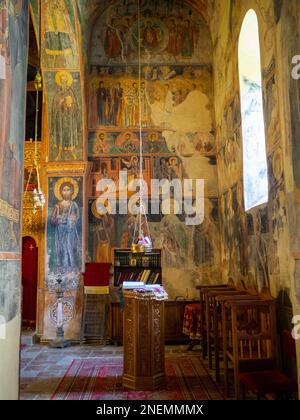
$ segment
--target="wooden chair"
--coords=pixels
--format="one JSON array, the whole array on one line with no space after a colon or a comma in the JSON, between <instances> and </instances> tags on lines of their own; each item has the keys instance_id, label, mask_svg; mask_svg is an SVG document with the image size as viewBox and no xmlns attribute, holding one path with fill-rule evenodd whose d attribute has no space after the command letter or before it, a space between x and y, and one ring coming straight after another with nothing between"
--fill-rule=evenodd
<instances>
[{"instance_id":1,"label":"wooden chair","mask_svg":"<svg viewBox=\"0 0 300 420\"><path fill-rule=\"evenodd\" d=\"M201 320L201 329L200 336L201 334L202 354L202 358L205 359L207 354L206 343L205 319L205 306L204 291L207 289L220 288L224 288L228 287L228 284L222 284L214 286L210 285L197 285L195 289L199 290L200 296L200 300Z\"/></svg>"},{"instance_id":2,"label":"wooden chair","mask_svg":"<svg viewBox=\"0 0 300 420\"><path fill-rule=\"evenodd\" d=\"M211 312L209 307L208 296L207 298L208 293L214 291L214 290L219 291L226 291L230 290L235 291L235 286L230 283L226 285L209 286L201 287L200 290L200 294L201 316L201 324L202 356L204 360L207 355L207 351L210 347L210 342L209 325L208 320L211 316ZM212 369L211 358L210 359L210 369Z\"/></svg>"},{"instance_id":3,"label":"wooden chair","mask_svg":"<svg viewBox=\"0 0 300 420\"><path fill-rule=\"evenodd\" d=\"M281 371L274 369L270 370L267 370L251 372L244 372L239 374L239 380L242 385L243 393L243 399L245 399L246 394L246 390L250 390L257 395L257 399L259 399L266 394L274 394L282 396L287 395L288 396L298 391L298 387L297 380L289 377L289 376ZM295 341L289 331L284 330L282 334L282 348L283 354L289 358L296 360L296 348Z\"/></svg>"},{"instance_id":4,"label":"wooden chair","mask_svg":"<svg viewBox=\"0 0 300 420\"><path fill-rule=\"evenodd\" d=\"M264 370L272 369L276 364L276 325L275 304L274 300L253 299L249 300L226 301L224 305L225 313L225 327L230 327L225 335L224 350L224 379L226 384L228 384L228 363L229 361L233 364L234 378L235 399L239 399L239 376L241 372Z\"/></svg>"},{"instance_id":5,"label":"wooden chair","mask_svg":"<svg viewBox=\"0 0 300 420\"><path fill-rule=\"evenodd\" d=\"M216 350L215 349L216 355L216 370L219 370L219 356L220 346L222 350L224 364L224 386L227 397L229 393L228 382L228 372L226 369L228 363L226 347L228 334L230 334L231 324L231 320L226 318L226 313L225 306L226 302L235 301L242 301L255 300L259 299L259 295L252 295L247 290L247 294L218 295L216 298L216 302L218 306L217 310L218 320L217 322L221 324L220 328L221 330L221 335L218 340L218 344ZM216 372L216 376L218 375L219 380L219 372Z\"/></svg>"},{"instance_id":6,"label":"wooden chair","mask_svg":"<svg viewBox=\"0 0 300 420\"><path fill-rule=\"evenodd\" d=\"M238 299L244 296L250 298L246 290L223 290L215 291L216 290L209 292L207 296L210 315L207 321L210 338L207 342L208 352L209 366L213 366L213 359L215 362L214 366L215 370L216 381L218 382L220 379L220 360L219 356L220 344L222 340L222 327L221 306L218 298L222 296L225 300L234 297Z\"/></svg>"}]
</instances>

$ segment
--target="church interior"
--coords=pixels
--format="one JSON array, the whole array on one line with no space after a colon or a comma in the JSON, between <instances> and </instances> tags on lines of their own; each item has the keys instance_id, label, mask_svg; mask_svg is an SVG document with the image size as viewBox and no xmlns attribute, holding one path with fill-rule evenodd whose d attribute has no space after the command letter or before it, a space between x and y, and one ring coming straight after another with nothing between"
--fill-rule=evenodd
<instances>
[{"instance_id":1,"label":"church interior","mask_svg":"<svg viewBox=\"0 0 300 420\"><path fill-rule=\"evenodd\" d=\"M293 0L0 0L0 400L35 399L248 400L299 399L300 359L300 2Z\"/></svg>"}]
</instances>

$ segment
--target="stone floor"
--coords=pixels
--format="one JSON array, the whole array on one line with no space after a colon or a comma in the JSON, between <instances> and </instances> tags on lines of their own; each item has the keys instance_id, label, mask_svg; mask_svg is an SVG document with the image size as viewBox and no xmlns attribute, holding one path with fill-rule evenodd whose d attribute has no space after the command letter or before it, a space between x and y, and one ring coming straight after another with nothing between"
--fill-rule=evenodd
<instances>
[{"instance_id":1,"label":"stone floor","mask_svg":"<svg viewBox=\"0 0 300 420\"><path fill-rule=\"evenodd\" d=\"M63 377L73 359L100 357L106 355L112 357L120 357L123 353L123 348L114 346L78 345L63 349L53 349L48 346L39 344L31 345L23 344L21 352L20 392L20 400L45 400L50 399L60 381ZM186 344L181 346L166 346L166 353L176 353L180 354L187 353L188 347ZM197 347L194 347L193 352L197 351Z\"/></svg>"}]
</instances>

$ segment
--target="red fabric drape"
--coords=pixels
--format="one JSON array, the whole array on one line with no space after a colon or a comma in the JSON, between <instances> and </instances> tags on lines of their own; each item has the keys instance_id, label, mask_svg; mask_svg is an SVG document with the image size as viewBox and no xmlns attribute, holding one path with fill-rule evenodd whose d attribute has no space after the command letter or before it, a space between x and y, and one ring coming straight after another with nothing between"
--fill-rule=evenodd
<instances>
[{"instance_id":1,"label":"red fabric drape","mask_svg":"<svg viewBox=\"0 0 300 420\"><path fill-rule=\"evenodd\" d=\"M36 311L37 289L38 258L38 249L36 243L34 239L30 237L24 237L22 245L22 286L23 290L22 307L22 325L25 327L30 327L35 328L36 324Z\"/></svg>"}]
</instances>

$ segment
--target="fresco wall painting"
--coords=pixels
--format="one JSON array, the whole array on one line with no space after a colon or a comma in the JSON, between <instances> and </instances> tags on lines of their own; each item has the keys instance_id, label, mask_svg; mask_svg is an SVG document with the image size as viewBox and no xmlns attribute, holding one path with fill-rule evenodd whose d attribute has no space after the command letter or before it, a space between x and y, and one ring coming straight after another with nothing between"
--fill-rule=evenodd
<instances>
[{"instance_id":1,"label":"fresco wall painting","mask_svg":"<svg viewBox=\"0 0 300 420\"><path fill-rule=\"evenodd\" d=\"M118 182L118 170L127 170L129 179L139 177L139 124L142 130L143 175L149 186L152 178L171 180L175 178L205 179L206 213L206 223L197 229L185 225L185 215L149 215L149 223L155 246L164 248L165 284L171 297L184 294L188 288L191 296L196 294L193 286L200 276L218 277L219 240L218 213L218 195L214 125L211 51L212 46L208 27L202 17L191 8L176 1L171 3L166 1L155 4L145 1L141 8L141 18L138 23L136 4L126 2L118 2L96 18L91 35L88 87L89 160L93 162L92 172L88 190L89 200L89 259L110 258L107 250L115 246L131 246L130 228L134 227L134 217L130 215L122 217L108 217L102 220L97 214L93 198L97 197L96 186L98 181L107 175ZM139 67L137 35L139 30L141 35L140 63ZM141 105L141 122L139 118L139 105ZM186 271L182 283L183 267Z\"/></svg>"},{"instance_id":2,"label":"fresco wall painting","mask_svg":"<svg viewBox=\"0 0 300 420\"><path fill-rule=\"evenodd\" d=\"M0 1L0 112L1 116L0 127L0 177L1 181L0 190L0 263L1 267L0 282L0 313L4 318L6 322L11 321L19 313L20 301L20 227L23 150L26 81L28 36L28 1L18 0L17 2L5 1Z\"/></svg>"},{"instance_id":3,"label":"fresco wall painting","mask_svg":"<svg viewBox=\"0 0 300 420\"><path fill-rule=\"evenodd\" d=\"M56 69L59 68L71 69L79 67L78 56L78 50L76 38L75 21L73 6L73 2L70 0L46 0L42 2L42 17L41 21L42 39L42 58L43 66L48 69L52 68Z\"/></svg>"},{"instance_id":4,"label":"fresco wall painting","mask_svg":"<svg viewBox=\"0 0 300 420\"><path fill-rule=\"evenodd\" d=\"M0 327L5 336L5 340L0 340L0 377L7 379L0 384L0 393L1 399L18 399L19 387L18 368L19 362L20 324L21 276L20 270L21 262L20 231L22 170L23 164L23 153L25 129L25 116L26 82L28 50L28 0L0 0L0 7L0 238Z\"/></svg>"},{"instance_id":5,"label":"fresco wall painting","mask_svg":"<svg viewBox=\"0 0 300 420\"><path fill-rule=\"evenodd\" d=\"M49 153L49 161L72 161L81 160L83 154L82 139L83 135L81 91L80 76L79 72L72 72L61 70L54 73L45 73L44 75L48 93L47 97L48 107L48 117L50 144Z\"/></svg>"},{"instance_id":6,"label":"fresco wall painting","mask_svg":"<svg viewBox=\"0 0 300 420\"><path fill-rule=\"evenodd\" d=\"M44 133L48 143L46 160L49 183L43 187L48 190L47 233L45 248L46 263L43 267L45 275L44 296L44 317L43 339L53 338L55 334L56 311L54 285L59 276L63 276L66 281L63 286L66 300L64 307L65 314L65 328L68 336L74 339L78 338L80 326L81 295L80 274L82 270L83 241L82 222L85 213L83 197L83 179L82 162L84 157L85 131L85 108L82 69L82 64L79 59L80 43L80 34L78 30L77 5L73 0L59 0L51 1L47 0L42 2L41 39L42 44L41 63L45 88L46 116L44 120ZM69 180L64 187L70 191L63 193L57 185L66 178ZM66 243L66 248L58 245L62 237ZM72 163L72 169L68 174L68 162ZM70 229L66 238L64 229ZM65 214L62 208L67 209ZM64 200L62 194L66 195Z\"/></svg>"},{"instance_id":7,"label":"fresco wall painting","mask_svg":"<svg viewBox=\"0 0 300 420\"><path fill-rule=\"evenodd\" d=\"M220 198L221 221L222 267L224 278L229 276L240 277L259 290L264 286L270 287L274 297L284 287L289 287L290 271L288 251L289 240L286 219L287 215L285 197L285 181L283 173L283 160L280 145L282 141L279 124L277 65L275 57L275 19L272 1L266 1L263 7L253 1L249 0L239 6L232 1L230 11L221 1L217 2L221 17L227 15L232 24L227 27L216 22L212 29L213 37L216 41L215 63L222 67L222 62L229 70L225 81L221 73L216 73L215 86L223 85L224 93L215 103L217 127L217 143L219 148L218 159L218 169L221 200ZM241 113L239 101L239 90L235 83L238 79L237 44L239 32L244 15L251 7L257 13L259 24L261 44L262 70L262 82L268 168L269 199L267 204L259 206L245 214L243 201L242 152ZM236 40L236 49L227 49L228 40ZM232 134L231 125L236 128ZM223 122L217 122L221 117Z\"/></svg>"},{"instance_id":8,"label":"fresco wall painting","mask_svg":"<svg viewBox=\"0 0 300 420\"><path fill-rule=\"evenodd\" d=\"M62 279L62 286L64 291L63 314L67 335L70 329L70 334L78 335L78 319L80 315L81 294L80 275L82 268L82 246L83 230L82 226L83 216L83 177L76 177L65 176L63 177L49 177L48 191L49 191L48 205L47 228L46 234L47 238L46 273L45 287L47 291L46 296L46 303L44 335L55 334L57 317L56 308L56 293L58 284L57 279Z\"/></svg>"}]
</instances>

